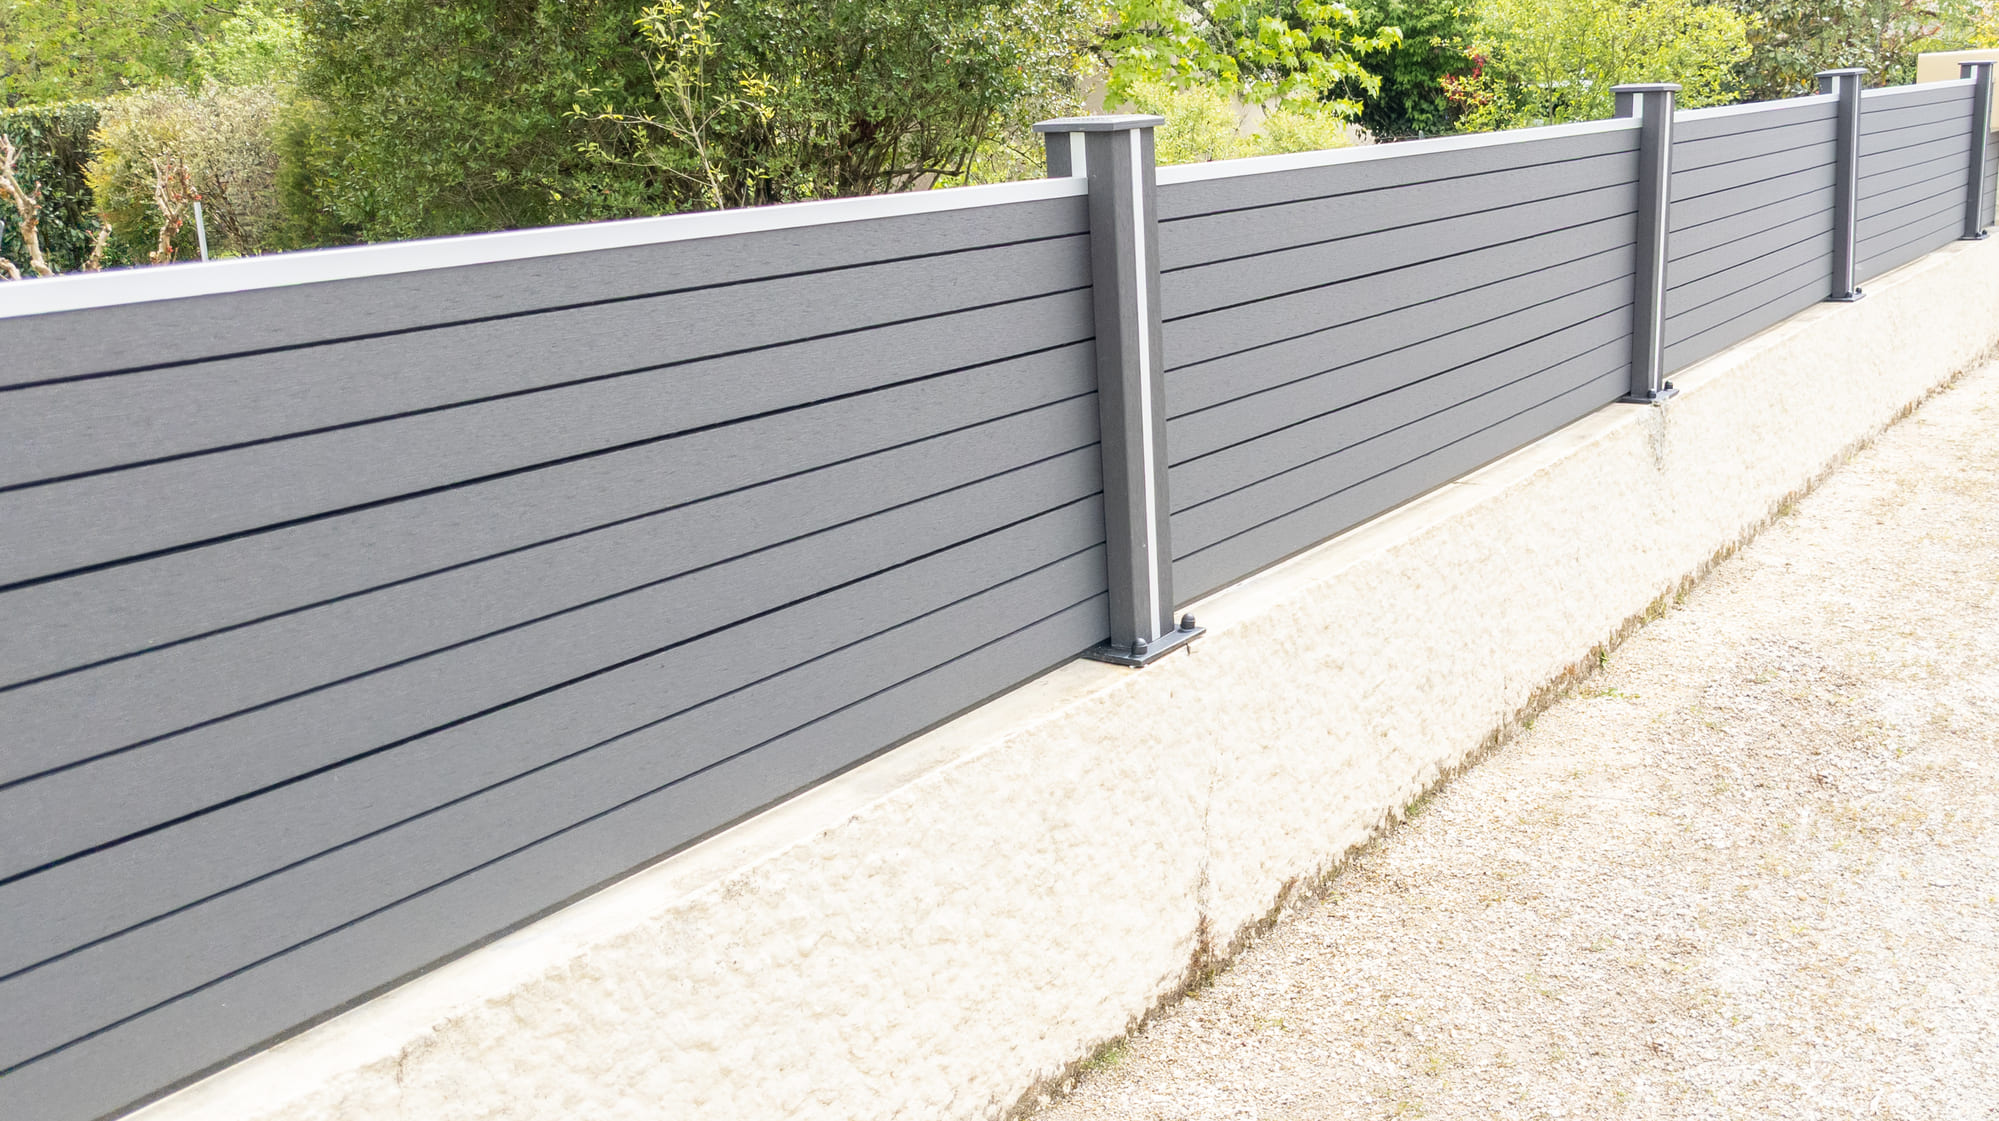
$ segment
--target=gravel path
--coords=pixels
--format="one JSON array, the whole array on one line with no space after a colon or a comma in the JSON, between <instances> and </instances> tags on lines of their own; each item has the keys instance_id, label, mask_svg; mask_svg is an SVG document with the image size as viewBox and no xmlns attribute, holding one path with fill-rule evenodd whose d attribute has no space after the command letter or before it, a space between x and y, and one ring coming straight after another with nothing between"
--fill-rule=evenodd
<instances>
[{"instance_id":1,"label":"gravel path","mask_svg":"<svg viewBox=\"0 0 1999 1121\"><path fill-rule=\"evenodd\" d=\"M1038 1121L1191 1118L1211 1119L1652 1117L1999 1118L1999 516L1999 367L1968 376L1890 431L1611 657L1607 666L1510 743L1450 783L1337 878L1333 894L1293 915L1213 982L1094 1065L1071 1094L1035 1115Z\"/></svg>"}]
</instances>

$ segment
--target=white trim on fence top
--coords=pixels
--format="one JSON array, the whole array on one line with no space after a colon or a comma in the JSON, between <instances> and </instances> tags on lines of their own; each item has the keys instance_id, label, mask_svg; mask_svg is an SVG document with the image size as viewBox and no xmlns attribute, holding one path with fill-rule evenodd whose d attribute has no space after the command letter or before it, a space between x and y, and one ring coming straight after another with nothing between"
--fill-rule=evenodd
<instances>
[{"instance_id":1,"label":"white trim on fence top","mask_svg":"<svg viewBox=\"0 0 1999 1121\"><path fill-rule=\"evenodd\" d=\"M797 203L276 254L258 257L111 270L103 272L0 282L0 319L76 310L667 243L733 235L1072 197L1088 193L1082 179L1038 179L1029 181Z\"/></svg>"},{"instance_id":2,"label":"white trim on fence top","mask_svg":"<svg viewBox=\"0 0 1999 1121\"><path fill-rule=\"evenodd\" d=\"M1761 112L1774 111L1812 104L1835 104L1839 98L1837 94L1814 94L1794 98L1749 102L1677 111L1675 115L1678 121L1701 121L1722 118L1753 116Z\"/></svg>"},{"instance_id":3,"label":"white trim on fence top","mask_svg":"<svg viewBox=\"0 0 1999 1121\"><path fill-rule=\"evenodd\" d=\"M1975 85L1975 78L1959 78L1940 82L1912 84L1869 88L1862 89L1862 99L1867 100L1893 99L1900 97L1916 98L1955 86L1970 88Z\"/></svg>"},{"instance_id":4,"label":"white trim on fence top","mask_svg":"<svg viewBox=\"0 0 1999 1121\"><path fill-rule=\"evenodd\" d=\"M1441 152L1459 151L1569 136L1636 130L1636 119L1612 119L1364 146L1159 167L1155 180L1160 186L1225 178L1304 169Z\"/></svg>"}]
</instances>

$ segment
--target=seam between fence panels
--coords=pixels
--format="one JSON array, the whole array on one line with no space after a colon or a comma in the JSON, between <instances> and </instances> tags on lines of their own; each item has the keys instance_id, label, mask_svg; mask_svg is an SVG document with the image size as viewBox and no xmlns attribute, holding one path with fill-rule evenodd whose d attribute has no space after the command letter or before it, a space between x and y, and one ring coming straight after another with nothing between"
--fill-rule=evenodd
<instances>
[{"instance_id":1,"label":"seam between fence panels","mask_svg":"<svg viewBox=\"0 0 1999 1121\"><path fill-rule=\"evenodd\" d=\"M1794 168L1758 179L1730 184L1697 193L1682 194L1676 191L1670 201L1670 205L1677 205L1731 193L1744 191L1770 183L1810 175L1836 167L1836 161L1828 160L1821 163ZM1700 174L1706 168L1687 170L1674 170L1673 176ZM1745 210L1732 212L1736 215L1758 207L1750 207ZM1779 202L1799 196L1793 195L1775 201ZM1814 189L1825 189L1831 184L1823 184Z\"/></svg>"},{"instance_id":2,"label":"seam between fence panels","mask_svg":"<svg viewBox=\"0 0 1999 1121\"><path fill-rule=\"evenodd\" d=\"M1602 350L1619 345L1630 338L1628 331L1624 336L1593 345L1573 354L1517 377L1491 387L1476 394L1451 403L1443 407L1353 442L1238 486L1200 500L1187 506L1172 510L1171 514L1176 515L1183 514L1221 500L1242 491L1307 468L1338 455L1388 436L1441 414L1482 399L1500 391L1522 383L1554 370L1565 364L1588 356ZM1548 399L1553 400L1573 390L1566 390ZM1600 373L1591 376L1591 380L1607 375ZM1515 413L1500 422L1520 414ZM1212 543L1201 548L1212 547ZM1607 311L1604 315L1615 314ZM1476 431L1484 431L1483 427Z\"/></svg>"},{"instance_id":3,"label":"seam between fence panels","mask_svg":"<svg viewBox=\"0 0 1999 1121\"><path fill-rule=\"evenodd\" d=\"M1828 250L1783 268L1770 272L1730 290L1673 311L1671 318L1688 316L1735 298L1761 285L1782 279L1788 275L1822 267L1829 269L1833 254Z\"/></svg>"},{"instance_id":4,"label":"seam between fence panels","mask_svg":"<svg viewBox=\"0 0 1999 1121\"><path fill-rule=\"evenodd\" d=\"M1791 152L1808 151L1824 148L1835 142L1835 138L1815 139L1781 148L1768 148L1743 156L1691 165L1675 164L1672 170L1673 175L1702 172L1751 160L1763 159ZM1722 134L1709 138L1675 141L1676 155L1681 147L1754 135L1756 132L1777 131L1773 128L1764 130L1747 130L1743 132ZM1823 121L1800 123L1777 127L1786 128L1816 127L1834 122L1831 117Z\"/></svg>"},{"instance_id":5,"label":"seam between fence panels","mask_svg":"<svg viewBox=\"0 0 1999 1121\"><path fill-rule=\"evenodd\" d=\"M1353 319L1254 344L1240 349L1206 357L1178 366L1166 367L1169 374L1229 358L1237 357L1270 347L1322 334L1391 314L1401 312L1443 299L1452 298L1580 263L1611 254L1632 252L1630 245L1607 248L1551 264L1545 267L1503 277L1468 288L1402 305ZM1431 264L1436 262L1426 261L1419 264Z\"/></svg>"},{"instance_id":6,"label":"seam between fence panels","mask_svg":"<svg viewBox=\"0 0 1999 1121\"><path fill-rule=\"evenodd\" d=\"M1314 241L1303 241L1270 249L1208 259L1161 269L1162 274L1181 272L1310 248L1328 246L1351 240L1485 215L1502 213L1511 209L1602 192L1627 190L1634 184L1628 182L1600 186L1518 201L1497 206L1449 214L1396 225L1384 225Z\"/></svg>"},{"instance_id":7,"label":"seam between fence panels","mask_svg":"<svg viewBox=\"0 0 1999 1121\"><path fill-rule=\"evenodd\" d=\"M1181 556L1175 558L1176 563L1187 560L1262 528L1296 515L1333 499L1347 491L1386 475L1410 466L1480 435L1493 428L1580 391L1595 382L1619 373L1614 369L1593 374L1585 380L1544 400L1508 415L1443 445L1428 450L1413 458L1356 481L1338 490L1239 530ZM1625 344L1628 340L1628 335L1626 339L1616 340L1577 355L1569 361L1586 356L1598 350ZM1499 454L1495 459L1511 453L1516 448ZM1382 510L1368 516L1370 518L1388 511ZM1393 509L1405 503L1399 502L1387 509ZM1452 478L1458 478L1470 472L1465 472Z\"/></svg>"},{"instance_id":8,"label":"seam between fence panels","mask_svg":"<svg viewBox=\"0 0 1999 1121\"><path fill-rule=\"evenodd\" d=\"M97 1036L117 1028L277 959L396 908L466 877L518 855L536 846L618 812L638 802L664 792L672 787L741 758L788 736L793 735L853 707L865 703L963 659L1094 601L1105 597L1106 593L1098 592L1055 611L995 638L976 649L956 656L838 707L795 727L689 772L666 783L650 789L577 821L450 876L416 892L406 895L282 949L271 953L173 996L126 1015L110 1023L0 1070L0 1077L4 1077ZM1091 549L1084 549L1014 578L1019 579L1087 553ZM568 897L572 899L627 874L629 870L619 873ZM871 757L921 734L921 730L864 756ZM531 916L516 923L507 924L500 930L511 930L532 921L535 916ZM613 739L622 738L647 729L651 724L622 733ZM613 740L605 740L584 750L594 750ZM466 951L460 950L436 960L446 960ZM425 812L426 816L445 807L437 807ZM539 915L548 913L553 907L534 913ZM826 657L839 651L832 651L818 657ZM682 846L676 846L667 853L678 851ZM1104 547L1099 544L1089 547L1095 549ZM648 858L647 863L658 858Z\"/></svg>"},{"instance_id":9,"label":"seam between fence panels","mask_svg":"<svg viewBox=\"0 0 1999 1121\"><path fill-rule=\"evenodd\" d=\"M1342 362L1335 366L1314 371L1245 393L1171 415L1168 421L1181 419L1242 402L1263 394L1283 389L1456 335L1490 325L1513 316L1600 289L1623 283L1629 277L1620 277L1593 283L1435 335ZM1234 356L1223 356L1180 368L1174 372L1193 370L1200 365ZM1630 302L1626 300L1610 310L1619 310ZM1341 324L1341 328L1366 320L1356 320ZM1406 311L1407 307L1395 311Z\"/></svg>"},{"instance_id":10,"label":"seam between fence panels","mask_svg":"<svg viewBox=\"0 0 1999 1121\"><path fill-rule=\"evenodd\" d=\"M1929 221L1935 224L1909 236L1889 247L1874 249L1860 260L1870 261L1883 257L1912 245L1919 244L1952 228L1949 219L1959 215L1960 206L1936 211L1924 219L1909 223L1892 231L1897 233L1914 228L1921 221Z\"/></svg>"},{"instance_id":11,"label":"seam between fence panels","mask_svg":"<svg viewBox=\"0 0 1999 1121\"><path fill-rule=\"evenodd\" d=\"M1834 234L1831 215L1835 212L1833 208L1827 207L1786 221L1775 226L1765 226L1761 232L1809 222L1817 224L1816 234ZM1690 250L1679 256L1668 258L1669 264L1676 265L1732 247L1737 239L1722 240L1695 250ZM1717 269L1701 276L1709 276L1721 270ZM1744 258L1735 263L1741 263L1752 258ZM1674 234L1681 234L1687 231L1679 230Z\"/></svg>"},{"instance_id":12,"label":"seam between fence panels","mask_svg":"<svg viewBox=\"0 0 1999 1121\"><path fill-rule=\"evenodd\" d=\"M1266 174L1316 170L1328 167L1465 152L1515 145L1557 141L1579 137L1604 136L1636 131L1636 125L1627 119L1615 118L1535 128L1433 138L1388 145L1379 145L1178 165L1163 169L1170 177L1167 186L1248 177ZM1549 160L1513 166L1533 166L1557 163L1567 160Z\"/></svg>"},{"instance_id":13,"label":"seam between fence panels","mask_svg":"<svg viewBox=\"0 0 1999 1121\"><path fill-rule=\"evenodd\" d=\"M1626 311L1624 306L1610 308L1588 317L1500 349L1483 354L1446 368L1320 412L1302 417L1172 463L1175 468L1191 465L1209 457L1336 414L1448 375L1469 367L1498 358L1565 332L1580 328ZM1595 287L1606 287L1620 282L1612 281L1582 291L1591 291ZM1567 361L1577 356L1572 355L1561 361Z\"/></svg>"},{"instance_id":14,"label":"seam between fence panels","mask_svg":"<svg viewBox=\"0 0 1999 1121\"><path fill-rule=\"evenodd\" d=\"M1952 213L1961 213L1964 205L1962 198L1947 198L1960 192L1947 190L1922 201L1929 202L1942 197L1949 200L1935 209L1896 225L1883 228L1857 240L1856 247L1885 238L1909 229L1923 222L1932 221Z\"/></svg>"},{"instance_id":15,"label":"seam between fence panels","mask_svg":"<svg viewBox=\"0 0 1999 1121\"><path fill-rule=\"evenodd\" d=\"M950 488L852 518L839 524L716 561L634 589L627 589L588 603L569 607L542 617L512 624L498 630L362 671L191 724L28 775L0 782L0 792L47 775L85 765L96 760L123 753L309 695L489 638L595 605L675 578L731 562L851 524L969 486L1094 446L1092 442L987 476ZM1055 408L1095 395L1095 389L1083 393L904 443L893 447L875 450L842 460L677 504L654 513L662 513L793 478L801 475L951 435L1045 409Z\"/></svg>"},{"instance_id":16,"label":"seam between fence panels","mask_svg":"<svg viewBox=\"0 0 1999 1121\"><path fill-rule=\"evenodd\" d=\"M968 601L1104 546L1098 541L820 653L693 702L664 715L600 739L330 846L86 941L27 966L0 975L1 984L68 957L403 826L670 721L901 628L949 610ZM37 869L0 879L0 887L256 798L541 696L814 600L973 542L1090 501L1102 495L1099 491L887 568L776 606L559 685L542 690L483 712L196 811L147 829L53 861ZM821 716L761 741L757 747L816 722Z\"/></svg>"},{"instance_id":17,"label":"seam between fence panels","mask_svg":"<svg viewBox=\"0 0 1999 1121\"><path fill-rule=\"evenodd\" d=\"M1833 194L1837 183L1821 182L1795 193L1703 220L1701 222L1670 226L1670 235L1683 235L1711 224L1737 218L1757 211L1779 206L1816 194ZM1833 206L1827 206L1814 213L1828 213L1834 210ZM1686 200L1672 199L1672 205L1677 205Z\"/></svg>"}]
</instances>

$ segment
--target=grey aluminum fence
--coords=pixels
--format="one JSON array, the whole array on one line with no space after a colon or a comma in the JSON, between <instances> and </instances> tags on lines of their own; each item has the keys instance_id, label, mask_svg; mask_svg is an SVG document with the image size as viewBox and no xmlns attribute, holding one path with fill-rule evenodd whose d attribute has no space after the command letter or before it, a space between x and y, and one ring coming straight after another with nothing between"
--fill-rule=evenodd
<instances>
[{"instance_id":1,"label":"grey aluminum fence","mask_svg":"<svg viewBox=\"0 0 1999 1121\"><path fill-rule=\"evenodd\" d=\"M1841 259L1863 280L1991 222L1994 164L1983 79L1866 93L1843 143L1840 94L1728 109L1586 125L1153 171L1145 120L1052 123L1050 181L167 268L0 286L0 1117L77 1121L117 1112L464 951L1085 651L1138 663L1186 639L1173 610L1627 395L1651 345L1669 370L1714 352L1838 291ZM1671 142L1648 187L1641 143ZM1647 279L1646 238L1663 240L1664 275Z\"/></svg>"}]
</instances>

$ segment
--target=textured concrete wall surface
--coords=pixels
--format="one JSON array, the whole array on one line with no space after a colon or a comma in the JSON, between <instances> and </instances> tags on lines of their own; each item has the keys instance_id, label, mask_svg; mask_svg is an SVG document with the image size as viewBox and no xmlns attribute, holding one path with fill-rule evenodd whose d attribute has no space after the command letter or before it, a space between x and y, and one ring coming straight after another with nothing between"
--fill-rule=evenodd
<instances>
[{"instance_id":1,"label":"textured concrete wall surface","mask_svg":"<svg viewBox=\"0 0 1999 1121\"><path fill-rule=\"evenodd\" d=\"M1674 378L1683 393L1661 407L1615 406L1192 607L1208 636L1142 672L1077 661L749 821L141 1111L145 1121L755 1118L994 1118L1179 990L1194 967L1269 915L1292 885L1313 882L1448 769L1466 760L1655 601L1761 525L1783 501L1999 340L1999 242L1961 243L1871 283L1862 302L1822 305Z\"/></svg>"}]
</instances>

